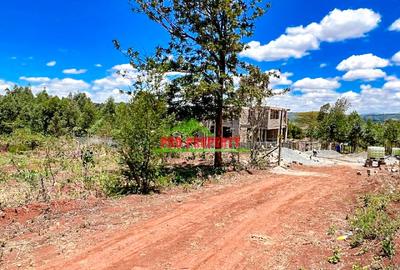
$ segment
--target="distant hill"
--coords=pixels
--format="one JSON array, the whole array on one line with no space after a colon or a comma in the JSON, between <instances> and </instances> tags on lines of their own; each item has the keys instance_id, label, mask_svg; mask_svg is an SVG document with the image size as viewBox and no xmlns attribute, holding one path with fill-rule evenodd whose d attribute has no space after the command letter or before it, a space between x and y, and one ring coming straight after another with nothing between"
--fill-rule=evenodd
<instances>
[{"instance_id":1,"label":"distant hill","mask_svg":"<svg viewBox=\"0 0 400 270\"><path fill-rule=\"evenodd\" d=\"M288 112L288 117L289 121L294 121L296 119L297 115L297 113L295 112Z\"/></svg>"},{"instance_id":2,"label":"distant hill","mask_svg":"<svg viewBox=\"0 0 400 270\"><path fill-rule=\"evenodd\" d=\"M398 114L366 114L362 115L363 119L367 120L370 119L375 122L383 122L390 119L399 120L400 120L400 113L396 113Z\"/></svg>"},{"instance_id":3,"label":"distant hill","mask_svg":"<svg viewBox=\"0 0 400 270\"><path fill-rule=\"evenodd\" d=\"M370 119L375 122L383 122L390 119L399 120L400 120L400 113L396 113L398 114L363 114L362 117L365 121L366 120ZM296 118L298 113L294 112L289 112L288 116L290 121L294 121Z\"/></svg>"}]
</instances>

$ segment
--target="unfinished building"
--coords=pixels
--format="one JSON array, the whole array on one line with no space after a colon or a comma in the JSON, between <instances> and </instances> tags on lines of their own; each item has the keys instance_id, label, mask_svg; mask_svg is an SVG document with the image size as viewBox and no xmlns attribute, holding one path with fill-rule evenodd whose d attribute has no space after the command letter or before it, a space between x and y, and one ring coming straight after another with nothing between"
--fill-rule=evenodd
<instances>
[{"instance_id":1,"label":"unfinished building","mask_svg":"<svg viewBox=\"0 0 400 270\"><path fill-rule=\"evenodd\" d=\"M223 137L234 137L239 136L241 144L242 143L246 144L253 133L256 137L252 140L263 143L269 143L273 144L277 143L281 134L283 142L287 140L288 126L288 109L277 107L263 106L256 109L254 108L243 107L240 116L236 119L224 119L223 124ZM211 132L215 133L215 125L213 120L206 123Z\"/></svg>"}]
</instances>

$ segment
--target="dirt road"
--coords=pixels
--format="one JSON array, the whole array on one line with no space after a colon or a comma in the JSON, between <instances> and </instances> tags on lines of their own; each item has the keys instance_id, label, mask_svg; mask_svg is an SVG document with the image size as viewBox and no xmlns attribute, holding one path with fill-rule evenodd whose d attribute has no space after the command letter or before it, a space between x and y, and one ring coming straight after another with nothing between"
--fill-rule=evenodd
<instances>
[{"instance_id":1,"label":"dirt road","mask_svg":"<svg viewBox=\"0 0 400 270\"><path fill-rule=\"evenodd\" d=\"M299 169L315 172L309 176L278 175L261 172L240 175L234 183L222 185L212 185L199 191L179 196L160 195L141 201L136 199L130 204L123 201L101 206L95 211L79 214L87 220L91 220L88 229L72 237L66 233L82 227L82 222L76 222L76 216L69 219L61 215L64 230L56 230L54 235L68 239L74 245L68 245L55 241L46 243L32 251L33 256L27 267L38 269L225 269L298 269L302 267L309 269L337 269L326 262L326 257L331 254L334 242L326 233L330 225L340 223L349 211L356 194L362 187L362 176L357 176L354 169L347 167L338 167L316 168L307 167ZM105 222L107 215L128 211L124 208L130 208L141 215L114 215L113 220L117 225L107 230L105 226L99 226L95 223ZM157 196L168 197L167 201L160 200Z\"/></svg>"}]
</instances>

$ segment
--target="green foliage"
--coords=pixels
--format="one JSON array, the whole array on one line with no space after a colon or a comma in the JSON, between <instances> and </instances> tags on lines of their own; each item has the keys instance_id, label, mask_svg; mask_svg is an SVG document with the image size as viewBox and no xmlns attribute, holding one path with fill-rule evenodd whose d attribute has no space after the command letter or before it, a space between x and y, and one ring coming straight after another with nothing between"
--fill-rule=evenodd
<instances>
[{"instance_id":1,"label":"green foliage","mask_svg":"<svg viewBox=\"0 0 400 270\"><path fill-rule=\"evenodd\" d=\"M109 137L112 135L112 131L115 125L117 106L112 98L109 98L102 106L100 110L98 119L90 129L90 133L99 135L105 137Z\"/></svg>"},{"instance_id":2,"label":"green foliage","mask_svg":"<svg viewBox=\"0 0 400 270\"><path fill-rule=\"evenodd\" d=\"M333 255L329 257L328 257L327 261L332 264L336 264L340 262L341 260L341 250L339 248L335 248L333 252Z\"/></svg>"},{"instance_id":3,"label":"green foliage","mask_svg":"<svg viewBox=\"0 0 400 270\"><path fill-rule=\"evenodd\" d=\"M347 131L348 127L347 122L346 112L349 106L349 105L346 99L338 99L333 107L330 106L322 107L320 113L318 117L320 120L320 125L319 136L323 139L327 141L336 142L346 142L347 136Z\"/></svg>"},{"instance_id":4,"label":"green foliage","mask_svg":"<svg viewBox=\"0 0 400 270\"><path fill-rule=\"evenodd\" d=\"M352 148L353 152L356 152L358 147L360 146L362 138L363 138L363 131L362 127L363 125L363 121L359 114L357 112L353 112L347 117L348 133L347 138Z\"/></svg>"},{"instance_id":5,"label":"green foliage","mask_svg":"<svg viewBox=\"0 0 400 270\"><path fill-rule=\"evenodd\" d=\"M111 197L121 195L126 193L130 190L126 190L126 186L123 180L120 175L113 174L107 173L101 173L98 178L100 186L102 190L105 194L106 195Z\"/></svg>"},{"instance_id":6,"label":"green foliage","mask_svg":"<svg viewBox=\"0 0 400 270\"><path fill-rule=\"evenodd\" d=\"M367 120L363 127L363 137L364 147L371 146L379 145L383 145L384 144L383 133L383 129L381 124L379 123L375 123L370 120Z\"/></svg>"},{"instance_id":7,"label":"green foliage","mask_svg":"<svg viewBox=\"0 0 400 270\"><path fill-rule=\"evenodd\" d=\"M128 179L128 187L134 192L148 193L155 183L162 165L162 156L157 150L160 146L160 140L162 136L166 136L170 127L171 118L166 116L166 105L164 101L155 95L148 92L141 91L137 93L130 103L127 106L117 113L117 122L118 128L115 137L119 144L124 176Z\"/></svg>"},{"instance_id":8,"label":"green foliage","mask_svg":"<svg viewBox=\"0 0 400 270\"><path fill-rule=\"evenodd\" d=\"M139 57L139 53L133 49L122 50L118 41L114 40L114 45L128 56L132 65L137 69L146 72L156 69L163 73L180 71L181 76L174 78L171 85L168 100L174 102L174 107L188 109L193 108L199 113L211 112L209 116L215 119L216 137L222 137L222 124L224 109L240 107L244 101L248 101L254 98L258 100L272 94L271 90L268 86L270 75L262 71L257 67L241 60L239 54L244 50L246 45L244 39L253 35L255 20L264 14L270 4L263 4L263 0L199 1L180 0L176 1L154 1L136 0L131 2L133 11L144 14L164 28L171 37L166 48L158 47L154 56L143 59ZM236 91L233 78L240 73L248 75L241 81L240 91ZM215 167L222 167L222 153L216 150L214 162ZM208 108L205 110L199 110L199 108ZM199 120L203 117L194 117ZM190 112L188 116L194 116Z\"/></svg>"},{"instance_id":9,"label":"green foliage","mask_svg":"<svg viewBox=\"0 0 400 270\"><path fill-rule=\"evenodd\" d=\"M303 113L298 113L296 118L294 122L303 130L304 136L309 138L312 139L316 139L318 135L318 125L319 127L318 118L318 112L301 112Z\"/></svg>"},{"instance_id":10,"label":"green foliage","mask_svg":"<svg viewBox=\"0 0 400 270\"><path fill-rule=\"evenodd\" d=\"M70 95L66 98L61 98L48 95L45 91L41 92L34 96L29 87L20 87L16 86L11 90L7 90L5 95L0 97L0 134L9 134L18 129L28 129L35 133L46 135L60 136L68 134L81 136L87 134L98 118L99 111L103 107L98 108L86 95L82 93L74 95ZM106 102L105 106L109 105Z\"/></svg>"},{"instance_id":11,"label":"green foliage","mask_svg":"<svg viewBox=\"0 0 400 270\"><path fill-rule=\"evenodd\" d=\"M395 255L396 251L395 250L395 243L392 237L388 237L382 241L382 252L383 256L391 258Z\"/></svg>"},{"instance_id":12,"label":"green foliage","mask_svg":"<svg viewBox=\"0 0 400 270\"><path fill-rule=\"evenodd\" d=\"M110 196L124 193L125 181L121 176L118 164L118 154L115 148L96 142L92 144L91 139L80 139L80 141L67 137L56 138L52 137L45 137L43 142L35 149L16 153L0 152L0 205L8 207L15 207L38 200L45 201L63 199L85 198L90 195L99 196ZM11 142L16 141L12 136L5 139Z\"/></svg>"},{"instance_id":13,"label":"green foliage","mask_svg":"<svg viewBox=\"0 0 400 270\"><path fill-rule=\"evenodd\" d=\"M211 135L211 133L203 124L198 121L194 119L190 119L190 120L183 121L179 123L173 127L171 132L172 134L176 134L176 133L180 134L183 138L190 137L197 135L207 136Z\"/></svg>"},{"instance_id":14,"label":"green foliage","mask_svg":"<svg viewBox=\"0 0 400 270\"><path fill-rule=\"evenodd\" d=\"M8 146L7 150L12 153L17 153L26 151L33 150L42 145L46 142L46 138L43 135L39 134L32 133L29 129L17 129L9 136L4 136L2 141Z\"/></svg>"},{"instance_id":15,"label":"green foliage","mask_svg":"<svg viewBox=\"0 0 400 270\"><path fill-rule=\"evenodd\" d=\"M389 120L384 123L384 137L386 144L386 146L390 149L394 146L398 146L400 143L400 121L390 120Z\"/></svg>"},{"instance_id":16,"label":"green foliage","mask_svg":"<svg viewBox=\"0 0 400 270\"><path fill-rule=\"evenodd\" d=\"M334 225L332 225L328 228L327 235L331 236L335 235L337 231L337 227Z\"/></svg>"},{"instance_id":17,"label":"green foliage","mask_svg":"<svg viewBox=\"0 0 400 270\"><path fill-rule=\"evenodd\" d=\"M363 206L357 209L356 210L354 216L350 218L350 225L354 234L351 239L351 246L354 247L361 245L366 239L377 239L381 241L382 247L382 251L384 256L392 257L395 253L393 240L396 233L400 227L400 219L389 214L388 207L389 203L396 199L396 195L378 194L376 195L366 195L363 199Z\"/></svg>"},{"instance_id":18,"label":"green foliage","mask_svg":"<svg viewBox=\"0 0 400 270\"><path fill-rule=\"evenodd\" d=\"M352 266L352 270L367 270L370 268L367 266L362 266L361 264L357 263L353 265Z\"/></svg>"},{"instance_id":19,"label":"green foliage","mask_svg":"<svg viewBox=\"0 0 400 270\"><path fill-rule=\"evenodd\" d=\"M297 127L300 127L304 136L313 139L318 139L326 142L347 143L351 148L351 152L356 152L360 147L365 149L369 146L386 146L387 152L393 147L400 146L400 121L396 120L388 120L383 123L376 123L371 120L364 121L362 117L355 111L347 115L346 112L349 109L350 105L346 99L338 99L334 105L326 104L321 107L319 112L311 112L297 113L293 122L289 124L289 137L293 138L300 137L299 132ZM292 126L294 123L297 126Z\"/></svg>"},{"instance_id":20,"label":"green foliage","mask_svg":"<svg viewBox=\"0 0 400 270\"><path fill-rule=\"evenodd\" d=\"M304 137L303 130L298 126L294 123L290 121L288 125L288 138L293 139L303 139Z\"/></svg>"}]
</instances>

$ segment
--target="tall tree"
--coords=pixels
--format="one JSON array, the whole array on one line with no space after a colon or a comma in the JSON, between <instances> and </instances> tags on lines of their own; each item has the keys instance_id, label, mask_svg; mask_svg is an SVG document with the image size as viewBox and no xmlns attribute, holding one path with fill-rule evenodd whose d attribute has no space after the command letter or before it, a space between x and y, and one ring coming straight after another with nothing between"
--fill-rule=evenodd
<instances>
[{"instance_id":1,"label":"tall tree","mask_svg":"<svg viewBox=\"0 0 400 270\"><path fill-rule=\"evenodd\" d=\"M347 120L349 128L348 139L349 142L352 148L352 152L356 152L358 147L360 144L363 137L363 121L360 115L355 111L349 115Z\"/></svg>"},{"instance_id":2,"label":"tall tree","mask_svg":"<svg viewBox=\"0 0 400 270\"><path fill-rule=\"evenodd\" d=\"M220 141L222 137L223 112L227 99L235 96L233 78L241 73L248 74L251 69L256 69L255 67L245 63L239 59L239 54L246 46L241 39L253 35L255 20L265 13L270 4L263 5L263 0L174 0L170 1L158 0L136 0L131 2L133 11L146 14L149 18L163 27L170 35L169 45L165 48L158 48L155 58L142 60L138 57L138 53L130 48L126 52L131 59L131 64L136 68L145 67L149 69L154 68L157 62L166 71L180 71L182 76L180 80L185 92L202 97L211 97L214 108L214 116L216 127L216 142ZM222 152L216 151L214 161L216 167L222 166ZM221 149L221 144L217 142L216 149ZM120 49L119 43L114 41L115 46Z\"/></svg>"},{"instance_id":3,"label":"tall tree","mask_svg":"<svg viewBox=\"0 0 400 270\"><path fill-rule=\"evenodd\" d=\"M368 119L365 124L363 131L363 139L365 146L365 147L372 146L382 145L384 144L383 133L383 128L381 123L375 123L370 119Z\"/></svg>"},{"instance_id":4,"label":"tall tree","mask_svg":"<svg viewBox=\"0 0 400 270\"><path fill-rule=\"evenodd\" d=\"M400 142L400 122L395 120L387 120L384 124L384 136L386 143L386 145L390 152L392 147L399 144Z\"/></svg>"},{"instance_id":5,"label":"tall tree","mask_svg":"<svg viewBox=\"0 0 400 270\"><path fill-rule=\"evenodd\" d=\"M318 119L321 119L319 131L321 138L329 142L346 142L347 138L348 130L348 125L346 113L350 105L347 99L343 98L339 98L332 107L327 105L322 106L320 112L319 116L323 115Z\"/></svg>"}]
</instances>

